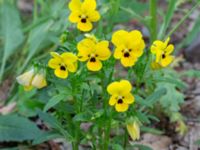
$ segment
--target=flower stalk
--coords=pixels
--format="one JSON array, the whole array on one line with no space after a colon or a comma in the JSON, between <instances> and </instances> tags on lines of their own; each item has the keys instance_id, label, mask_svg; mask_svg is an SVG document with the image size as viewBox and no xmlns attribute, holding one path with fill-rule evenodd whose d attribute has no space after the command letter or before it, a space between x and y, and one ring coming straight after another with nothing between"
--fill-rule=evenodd
<instances>
[{"instance_id":1,"label":"flower stalk","mask_svg":"<svg viewBox=\"0 0 200 150\"><path fill-rule=\"evenodd\" d=\"M156 40L157 36L157 0L150 0L150 12L149 12L151 17L150 24L150 28L151 40L151 44L152 42L152 41Z\"/></svg>"}]
</instances>

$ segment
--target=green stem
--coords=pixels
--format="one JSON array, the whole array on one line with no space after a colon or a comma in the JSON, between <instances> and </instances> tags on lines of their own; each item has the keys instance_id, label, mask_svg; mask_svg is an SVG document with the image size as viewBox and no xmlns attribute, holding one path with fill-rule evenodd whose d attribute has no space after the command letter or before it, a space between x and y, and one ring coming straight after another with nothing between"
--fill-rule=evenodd
<instances>
[{"instance_id":1,"label":"green stem","mask_svg":"<svg viewBox=\"0 0 200 150\"><path fill-rule=\"evenodd\" d=\"M108 116L109 114L109 117L105 127L105 132L104 143L104 147L103 145L104 148L102 149L107 150L109 149L109 146L110 136L111 122L111 113L113 112L109 112Z\"/></svg>"},{"instance_id":2,"label":"green stem","mask_svg":"<svg viewBox=\"0 0 200 150\"><path fill-rule=\"evenodd\" d=\"M75 142L73 142L72 145L73 150L78 150L79 148L78 149L78 144Z\"/></svg>"},{"instance_id":3,"label":"green stem","mask_svg":"<svg viewBox=\"0 0 200 150\"><path fill-rule=\"evenodd\" d=\"M107 81L105 84L104 81L105 81L104 76L105 72L104 74L104 70L103 70L101 75L101 79L102 93L102 97L104 101L103 103L104 111L104 116L105 122L104 131L102 135L103 139L102 137L102 149L107 150L109 149L110 132L111 126L111 112L108 106L108 97L106 93L107 93L106 89ZM109 77L109 81L108 80L109 84L111 82L110 80L113 79ZM110 73L113 74L113 71Z\"/></svg>"},{"instance_id":4,"label":"green stem","mask_svg":"<svg viewBox=\"0 0 200 150\"><path fill-rule=\"evenodd\" d=\"M128 134L126 129L125 129L124 142L124 146L123 144L124 149L126 149L128 140Z\"/></svg>"},{"instance_id":5,"label":"green stem","mask_svg":"<svg viewBox=\"0 0 200 150\"><path fill-rule=\"evenodd\" d=\"M109 33L113 31L112 30L114 25L113 19L113 16L117 16L115 15L118 14L119 9L120 5L120 0L110 0L110 4L111 8L109 15L108 22L109 20L109 26L107 28L107 32L105 33Z\"/></svg>"},{"instance_id":6,"label":"green stem","mask_svg":"<svg viewBox=\"0 0 200 150\"><path fill-rule=\"evenodd\" d=\"M34 21L37 20L38 16L37 10L38 12L38 7L37 0L34 0L34 6L33 19Z\"/></svg>"},{"instance_id":7,"label":"green stem","mask_svg":"<svg viewBox=\"0 0 200 150\"><path fill-rule=\"evenodd\" d=\"M0 85L3 79L4 71L6 63L6 59L4 55L3 59L0 72Z\"/></svg>"},{"instance_id":8,"label":"green stem","mask_svg":"<svg viewBox=\"0 0 200 150\"><path fill-rule=\"evenodd\" d=\"M151 17L150 24L150 28L151 40L151 44L155 39L156 41L157 35L157 0L150 0L150 11L149 9L150 13L149 11Z\"/></svg>"}]
</instances>

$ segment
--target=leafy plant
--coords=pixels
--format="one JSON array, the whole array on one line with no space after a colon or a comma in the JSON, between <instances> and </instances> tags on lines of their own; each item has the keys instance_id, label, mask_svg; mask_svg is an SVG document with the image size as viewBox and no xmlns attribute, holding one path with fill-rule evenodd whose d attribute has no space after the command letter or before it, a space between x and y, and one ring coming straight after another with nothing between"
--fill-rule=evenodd
<instances>
[{"instance_id":1,"label":"leafy plant","mask_svg":"<svg viewBox=\"0 0 200 150\"><path fill-rule=\"evenodd\" d=\"M159 122L159 114L164 113L172 122L176 122L184 127L184 120L180 113L180 106L184 101L184 96L182 91L188 86L181 80L181 76L191 76L199 77L199 72L195 70L191 70L178 75L174 68L169 64L175 59L172 53L175 47L169 43L169 38L199 4L199 2L190 9L186 14L174 27L170 28L170 23L174 14L179 7L180 1L169 0L168 5L167 12L159 10L157 0L151 0L147 3L142 3L135 0L125 3L120 0L99 1L87 0L80 2L74 0L70 1L68 5L69 9L66 9L67 1L60 0L56 1L52 0L47 1L41 0L35 0L32 18L28 23L22 24L19 13L13 0L0 2L0 8L2 8L0 14L1 25L0 34L4 52L2 57L0 78L6 75L4 70L9 69L9 58L16 56L17 63L10 67L19 75L26 69L30 71L26 71L16 80L25 88L19 87L17 89L14 82L11 91L11 100L18 99L18 113L27 117L36 117L43 121L48 131L41 131L34 123L23 117L16 115L0 116L0 127L3 134L0 133L0 141L18 141L31 140L33 144L39 144L48 140L59 138L63 138L72 144L73 149L78 149L78 146L82 144L88 145L92 149L128 149L137 148L146 150L151 149L145 145L130 143L129 135L134 140L140 138L140 131L158 134L164 134L162 130L155 129L152 122ZM118 30L114 32L115 28L115 24L120 24L131 20L135 19L139 25L144 26L148 30L149 38L149 42L145 41L142 33L138 30L126 31L128 30ZM23 49L18 54L14 52L19 48ZM149 8L149 13L143 18L147 8ZM162 23L158 18L158 14L163 17ZM183 129L179 128L176 130L183 134ZM35 76L38 76L37 80L33 83ZM32 91L23 91L34 88ZM190 37L194 37L192 32ZM118 59L121 64L119 66Z\"/></svg>"}]
</instances>

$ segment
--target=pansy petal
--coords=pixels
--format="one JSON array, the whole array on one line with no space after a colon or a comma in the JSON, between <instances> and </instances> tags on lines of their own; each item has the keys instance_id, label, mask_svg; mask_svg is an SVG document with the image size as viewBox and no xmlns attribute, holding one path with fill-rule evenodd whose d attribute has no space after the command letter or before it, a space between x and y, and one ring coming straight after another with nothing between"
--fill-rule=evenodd
<instances>
[{"instance_id":1,"label":"pansy petal","mask_svg":"<svg viewBox=\"0 0 200 150\"><path fill-rule=\"evenodd\" d=\"M71 12L68 18L70 22L75 23L79 22L80 18L79 19L80 13L81 12L76 11L75 12Z\"/></svg>"},{"instance_id":2,"label":"pansy petal","mask_svg":"<svg viewBox=\"0 0 200 150\"><path fill-rule=\"evenodd\" d=\"M85 39L84 39L78 43L77 47L78 51L87 51L87 53L91 53L92 51L95 47L95 42L92 40L88 38L87 38Z\"/></svg>"},{"instance_id":3,"label":"pansy petal","mask_svg":"<svg viewBox=\"0 0 200 150\"><path fill-rule=\"evenodd\" d=\"M117 100L115 95L112 95L109 100L109 105L111 105L112 106L116 104Z\"/></svg>"},{"instance_id":4,"label":"pansy petal","mask_svg":"<svg viewBox=\"0 0 200 150\"><path fill-rule=\"evenodd\" d=\"M89 59L90 57L90 55L93 51L95 47L95 42L93 40L86 38L88 39L85 39L79 42L77 46L78 52L79 50L78 55L78 57L80 61L85 61Z\"/></svg>"},{"instance_id":5,"label":"pansy petal","mask_svg":"<svg viewBox=\"0 0 200 150\"><path fill-rule=\"evenodd\" d=\"M159 63L162 58L162 53L158 53L160 52L156 53L156 61L154 62Z\"/></svg>"},{"instance_id":6,"label":"pansy petal","mask_svg":"<svg viewBox=\"0 0 200 150\"><path fill-rule=\"evenodd\" d=\"M133 57L122 57L121 60L122 65L125 67L130 67L134 65L135 65L135 63L137 60L137 58Z\"/></svg>"},{"instance_id":7,"label":"pansy petal","mask_svg":"<svg viewBox=\"0 0 200 150\"><path fill-rule=\"evenodd\" d=\"M102 67L102 65L101 61L100 61L96 59L96 61L94 62L89 61L87 62L87 66L88 70L93 71L99 71Z\"/></svg>"},{"instance_id":8,"label":"pansy petal","mask_svg":"<svg viewBox=\"0 0 200 150\"><path fill-rule=\"evenodd\" d=\"M77 56L78 56L78 60L83 62L88 60L90 58L86 55L84 55L84 54L79 52Z\"/></svg>"},{"instance_id":9,"label":"pansy petal","mask_svg":"<svg viewBox=\"0 0 200 150\"><path fill-rule=\"evenodd\" d=\"M67 70L70 72L76 72L77 68L77 63L76 62L74 63L68 63L67 66Z\"/></svg>"},{"instance_id":10,"label":"pansy petal","mask_svg":"<svg viewBox=\"0 0 200 150\"><path fill-rule=\"evenodd\" d=\"M84 2L82 4L82 10L95 10L96 8L96 0L84 0Z\"/></svg>"},{"instance_id":11,"label":"pansy petal","mask_svg":"<svg viewBox=\"0 0 200 150\"><path fill-rule=\"evenodd\" d=\"M170 37L169 37L165 40L164 44L165 42L165 45L169 45L168 44L170 40Z\"/></svg>"},{"instance_id":12,"label":"pansy petal","mask_svg":"<svg viewBox=\"0 0 200 150\"><path fill-rule=\"evenodd\" d=\"M165 43L159 40L155 40L157 41L154 41L151 47L151 51L154 55L155 54L160 51L161 53L163 49L164 50L166 47L166 45L164 44Z\"/></svg>"},{"instance_id":13,"label":"pansy petal","mask_svg":"<svg viewBox=\"0 0 200 150\"><path fill-rule=\"evenodd\" d=\"M138 30L132 30L129 34L130 37L134 40L141 39L142 37L142 33Z\"/></svg>"},{"instance_id":14,"label":"pansy petal","mask_svg":"<svg viewBox=\"0 0 200 150\"><path fill-rule=\"evenodd\" d=\"M59 67L60 62L61 63L60 59L57 59L53 58L48 61L48 66L53 69L57 69L55 68Z\"/></svg>"},{"instance_id":15,"label":"pansy petal","mask_svg":"<svg viewBox=\"0 0 200 150\"><path fill-rule=\"evenodd\" d=\"M136 30L132 30L134 31L129 32L127 38L127 44L128 48L131 48L138 47L143 39L142 40L142 35L140 31Z\"/></svg>"},{"instance_id":16,"label":"pansy petal","mask_svg":"<svg viewBox=\"0 0 200 150\"><path fill-rule=\"evenodd\" d=\"M77 56L72 53L69 52L65 52L61 54L62 59L66 65L67 64L72 63L77 61Z\"/></svg>"},{"instance_id":17,"label":"pansy petal","mask_svg":"<svg viewBox=\"0 0 200 150\"><path fill-rule=\"evenodd\" d=\"M125 47L124 45L120 45L119 47L118 45L114 51L114 58L116 59L120 59L122 57L123 53L122 51L126 48Z\"/></svg>"},{"instance_id":18,"label":"pansy petal","mask_svg":"<svg viewBox=\"0 0 200 150\"><path fill-rule=\"evenodd\" d=\"M106 60L110 57L111 53L109 47L108 49L109 43L108 41L102 41L98 43L97 43L95 47L95 51L96 49L95 53L96 53L98 58L101 60Z\"/></svg>"},{"instance_id":19,"label":"pansy petal","mask_svg":"<svg viewBox=\"0 0 200 150\"><path fill-rule=\"evenodd\" d=\"M112 36L112 43L116 46L124 45L126 42L126 37L128 36L128 32L124 30L119 30L115 32L114 32Z\"/></svg>"},{"instance_id":20,"label":"pansy petal","mask_svg":"<svg viewBox=\"0 0 200 150\"><path fill-rule=\"evenodd\" d=\"M91 22L87 20L87 22L86 23L78 22L77 27L78 29L85 32L90 31L93 27L92 23Z\"/></svg>"},{"instance_id":21,"label":"pansy petal","mask_svg":"<svg viewBox=\"0 0 200 150\"><path fill-rule=\"evenodd\" d=\"M132 55L136 56L134 57L139 57L143 54L145 46L145 44L143 40L141 40L139 44L133 48L132 52L131 50Z\"/></svg>"},{"instance_id":22,"label":"pansy petal","mask_svg":"<svg viewBox=\"0 0 200 150\"><path fill-rule=\"evenodd\" d=\"M174 49L174 47L171 43L170 46L169 44L165 50L166 51L166 55L168 55L172 53Z\"/></svg>"},{"instance_id":23,"label":"pansy petal","mask_svg":"<svg viewBox=\"0 0 200 150\"><path fill-rule=\"evenodd\" d=\"M120 112L124 112L128 110L129 105L125 103L121 103L123 104L116 104L115 107L116 111Z\"/></svg>"},{"instance_id":24,"label":"pansy petal","mask_svg":"<svg viewBox=\"0 0 200 150\"><path fill-rule=\"evenodd\" d=\"M131 92L132 87L129 81L125 80L122 80L119 82L116 81L108 85L107 90L110 95L126 95Z\"/></svg>"},{"instance_id":25,"label":"pansy petal","mask_svg":"<svg viewBox=\"0 0 200 150\"><path fill-rule=\"evenodd\" d=\"M70 10L73 11L81 10L81 6L82 4L80 0L71 0L69 4L70 5L68 5Z\"/></svg>"},{"instance_id":26,"label":"pansy petal","mask_svg":"<svg viewBox=\"0 0 200 150\"><path fill-rule=\"evenodd\" d=\"M172 56L167 56L163 59L161 59L161 66L165 67L169 65L174 59L174 57Z\"/></svg>"},{"instance_id":27,"label":"pansy petal","mask_svg":"<svg viewBox=\"0 0 200 150\"><path fill-rule=\"evenodd\" d=\"M123 98L124 103L128 104L132 104L134 101L134 97L131 93L127 93L129 94L124 95L124 100Z\"/></svg>"},{"instance_id":28,"label":"pansy petal","mask_svg":"<svg viewBox=\"0 0 200 150\"><path fill-rule=\"evenodd\" d=\"M120 90L121 94L127 94L131 91L132 87L131 83L127 80L122 80L118 83L120 83Z\"/></svg>"},{"instance_id":29,"label":"pansy petal","mask_svg":"<svg viewBox=\"0 0 200 150\"><path fill-rule=\"evenodd\" d=\"M119 82L116 81L108 85L107 90L110 95L120 94L119 93L120 86Z\"/></svg>"},{"instance_id":30,"label":"pansy petal","mask_svg":"<svg viewBox=\"0 0 200 150\"><path fill-rule=\"evenodd\" d=\"M60 69L61 68L58 68L54 70L55 75L60 78L64 79L68 77L68 71L66 69L65 71Z\"/></svg>"},{"instance_id":31,"label":"pansy petal","mask_svg":"<svg viewBox=\"0 0 200 150\"><path fill-rule=\"evenodd\" d=\"M60 57L59 53L55 52L50 52L51 56L58 59L61 59L61 55Z\"/></svg>"},{"instance_id":32,"label":"pansy petal","mask_svg":"<svg viewBox=\"0 0 200 150\"><path fill-rule=\"evenodd\" d=\"M94 10L96 11L92 11L88 12L88 19L92 22L96 22L100 19L100 15L98 11Z\"/></svg>"}]
</instances>

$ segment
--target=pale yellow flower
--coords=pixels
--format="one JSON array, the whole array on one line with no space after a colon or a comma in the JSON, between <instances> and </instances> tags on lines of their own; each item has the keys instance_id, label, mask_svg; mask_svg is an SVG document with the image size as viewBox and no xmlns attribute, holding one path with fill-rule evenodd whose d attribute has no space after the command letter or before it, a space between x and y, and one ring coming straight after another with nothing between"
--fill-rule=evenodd
<instances>
[{"instance_id":1,"label":"pale yellow flower","mask_svg":"<svg viewBox=\"0 0 200 150\"><path fill-rule=\"evenodd\" d=\"M37 88L40 89L46 86L47 86L47 82L45 77L43 73L39 73L35 75L32 81L32 86Z\"/></svg>"},{"instance_id":2,"label":"pale yellow flower","mask_svg":"<svg viewBox=\"0 0 200 150\"><path fill-rule=\"evenodd\" d=\"M26 72L21 75L20 75L16 78L17 82L23 86L26 91L28 91L32 89L32 85L31 85L33 77L34 77L34 70L32 67L32 69Z\"/></svg>"},{"instance_id":3,"label":"pale yellow flower","mask_svg":"<svg viewBox=\"0 0 200 150\"><path fill-rule=\"evenodd\" d=\"M129 134L133 141L134 140L139 140L140 138L140 129L138 124L135 120L133 123L128 123L127 125L127 129Z\"/></svg>"}]
</instances>

